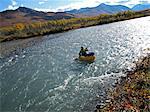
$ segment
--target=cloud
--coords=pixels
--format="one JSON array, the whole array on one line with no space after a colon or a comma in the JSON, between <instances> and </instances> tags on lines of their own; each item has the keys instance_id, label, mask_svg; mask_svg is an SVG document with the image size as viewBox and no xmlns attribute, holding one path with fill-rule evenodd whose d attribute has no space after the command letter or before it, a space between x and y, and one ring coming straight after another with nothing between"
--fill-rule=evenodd
<instances>
[{"instance_id":1,"label":"cloud","mask_svg":"<svg viewBox=\"0 0 150 112\"><path fill-rule=\"evenodd\" d=\"M49 0L39 0L42 2L47 2Z\"/></svg>"},{"instance_id":2,"label":"cloud","mask_svg":"<svg viewBox=\"0 0 150 112\"><path fill-rule=\"evenodd\" d=\"M11 4L7 6L9 7L5 8L8 10L14 10L18 8L17 4L19 4L15 1L17 0L11 0Z\"/></svg>"},{"instance_id":3,"label":"cloud","mask_svg":"<svg viewBox=\"0 0 150 112\"><path fill-rule=\"evenodd\" d=\"M39 2L39 5L44 4L46 2L41 2L43 1Z\"/></svg>"},{"instance_id":4,"label":"cloud","mask_svg":"<svg viewBox=\"0 0 150 112\"><path fill-rule=\"evenodd\" d=\"M49 0L43 0L37 3L40 5L44 4Z\"/></svg>"},{"instance_id":5,"label":"cloud","mask_svg":"<svg viewBox=\"0 0 150 112\"><path fill-rule=\"evenodd\" d=\"M18 6L9 5L7 9L8 10L14 10L18 8Z\"/></svg>"},{"instance_id":6,"label":"cloud","mask_svg":"<svg viewBox=\"0 0 150 112\"><path fill-rule=\"evenodd\" d=\"M11 0L13 6L17 5L17 2L15 0Z\"/></svg>"},{"instance_id":7,"label":"cloud","mask_svg":"<svg viewBox=\"0 0 150 112\"><path fill-rule=\"evenodd\" d=\"M41 8L34 8L34 10L46 12L57 12L57 10L56 9L46 8L45 9Z\"/></svg>"},{"instance_id":8,"label":"cloud","mask_svg":"<svg viewBox=\"0 0 150 112\"><path fill-rule=\"evenodd\" d=\"M138 2L141 2L139 3L145 4L150 3L150 1L144 0L142 0Z\"/></svg>"},{"instance_id":9,"label":"cloud","mask_svg":"<svg viewBox=\"0 0 150 112\"><path fill-rule=\"evenodd\" d=\"M22 5L21 3L21 7L24 7L23 3Z\"/></svg>"},{"instance_id":10,"label":"cloud","mask_svg":"<svg viewBox=\"0 0 150 112\"><path fill-rule=\"evenodd\" d=\"M133 7L134 5L141 4L145 4L150 3L150 0L118 0L118 2L116 3L130 7Z\"/></svg>"},{"instance_id":11,"label":"cloud","mask_svg":"<svg viewBox=\"0 0 150 112\"><path fill-rule=\"evenodd\" d=\"M118 1L117 3L122 4L130 2L130 0L120 0L122 1Z\"/></svg>"}]
</instances>

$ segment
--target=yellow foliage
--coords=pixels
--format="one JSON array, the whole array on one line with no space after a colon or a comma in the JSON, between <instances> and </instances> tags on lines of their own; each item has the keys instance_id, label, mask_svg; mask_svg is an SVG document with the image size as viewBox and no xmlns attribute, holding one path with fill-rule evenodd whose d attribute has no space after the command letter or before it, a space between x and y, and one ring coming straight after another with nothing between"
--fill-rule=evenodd
<instances>
[{"instance_id":1,"label":"yellow foliage","mask_svg":"<svg viewBox=\"0 0 150 112\"><path fill-rule=\"evenodd\" d=\"M25 27L23 23L17 23L15 26L15 28L19 30L23 30Z\"/></svg>"}]
</instances>

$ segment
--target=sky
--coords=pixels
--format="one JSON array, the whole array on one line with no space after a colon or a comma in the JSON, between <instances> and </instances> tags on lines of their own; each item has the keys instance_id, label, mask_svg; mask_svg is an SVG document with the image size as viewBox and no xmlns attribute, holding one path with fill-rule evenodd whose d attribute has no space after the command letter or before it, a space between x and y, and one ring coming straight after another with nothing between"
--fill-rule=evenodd
<instances>
[{"instance_id":1,"label":"sky","mask_svg":"<svg viewBox=\"0 0 150 112\"><path fill-rule=\"evenodd\" d=\"M43 11L47 12L51 11L55 12L59 11L63 11L75 9L78 9L86 7L93 7L97 6L102 3L105 3L111 5L124 5L130 7L132 7L137 4L150 3L150 0L0 0L0 12L6 10L12 10L16 9L21 6L24 7L26 7L34 9L39 11Z\"/></svg>"}]
</instances>

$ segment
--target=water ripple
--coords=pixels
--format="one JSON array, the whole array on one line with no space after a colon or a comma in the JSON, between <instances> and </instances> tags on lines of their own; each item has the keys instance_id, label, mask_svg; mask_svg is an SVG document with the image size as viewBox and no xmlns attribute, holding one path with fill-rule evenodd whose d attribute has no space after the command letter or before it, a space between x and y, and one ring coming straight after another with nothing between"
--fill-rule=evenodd
<instances>
[{"instance_id":1,"label":"water ripple","mask_svg":"<svg viewBox=\"0 0 150 112\"><path fill-rule=\"evenodd\" d=\"M1 111L31 111L54 112L81 112L85 111L90 112L94 110L96 104L104 102L107 96L106 92L109 88L113 89L116 82L120 80L120 77L126 75L121 71L128 69L132 69L136 66L132 62L136 61L139 57L147 55L147 53L150 53L150 27L149 20L150 17L136 19L104 25L84 28L63 33L55 34L46 36L40 40L39 38L20 40L15 41L11 42L7 42L2 44L2 55L0 58L0 77L1 83L0 87L1 91ZM96 61L92 64L79 62L74 61L74 57L77 57L79 50L81 46L88 47L89 51L94 51L96 56ZM31 43L28 45L25 43ZM9 54L11 55L4 55Z\"/></svg>"}]
</instances>

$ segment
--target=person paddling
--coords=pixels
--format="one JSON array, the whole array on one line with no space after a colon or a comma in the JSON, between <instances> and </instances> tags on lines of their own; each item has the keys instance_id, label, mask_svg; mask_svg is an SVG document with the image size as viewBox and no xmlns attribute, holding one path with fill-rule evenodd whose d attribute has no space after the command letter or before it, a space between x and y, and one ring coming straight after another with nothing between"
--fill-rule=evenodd
<instances>
[{"instance_id":1,"label":"person paddling","mask_svg":"<svg viewBox=\"0 0 150 112\"><path fill-rule=\"evenodd\" d=\"M79 57L82 56L94 56L94 52L88 52L87 54L88 49L86 47L85 50L82 46L79 53Z\"/></svg>"},{"instance_id":2,"label":"person paddling","mask_svg":"<svg viewBox=\"0 0 150 112\"><path fill-rule=\"evenodd\" d=\"M85 50L82 46L79 53L79 56L86 56L87 54L88 49L86 47Z\"/></svg>"}]
</instances>

